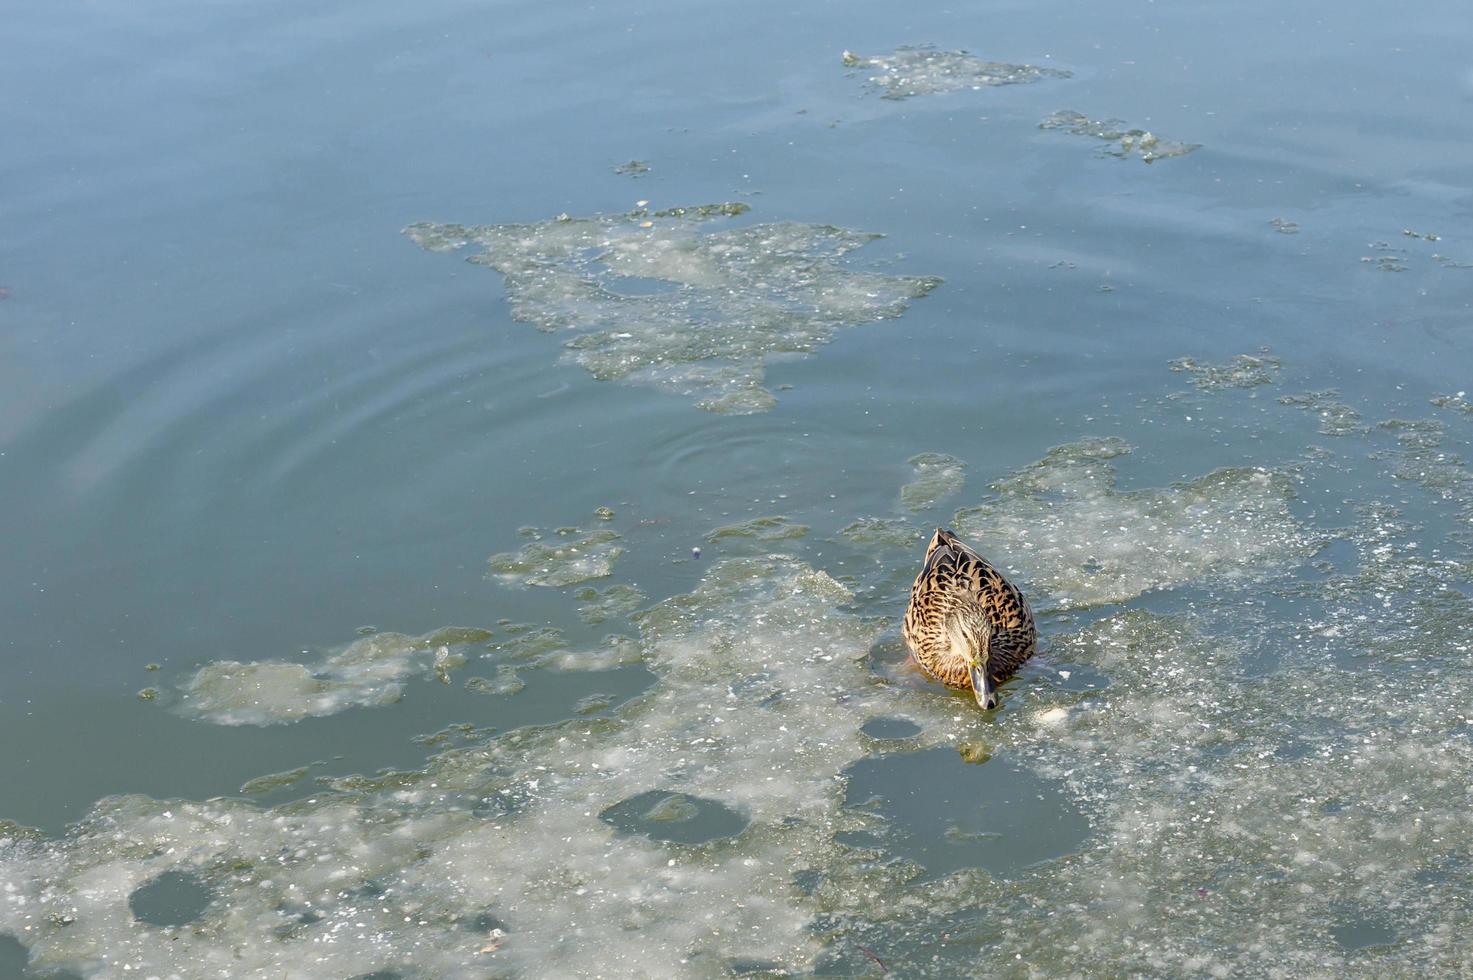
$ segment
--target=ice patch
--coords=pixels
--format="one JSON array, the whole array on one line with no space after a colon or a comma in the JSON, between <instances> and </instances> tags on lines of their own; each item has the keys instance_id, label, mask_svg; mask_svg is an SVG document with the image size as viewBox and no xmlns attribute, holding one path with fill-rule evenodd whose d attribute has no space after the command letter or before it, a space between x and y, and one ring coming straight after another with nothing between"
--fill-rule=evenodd
<instances>
[{"instance_id":1,"label":"ice patch","mask_svg":"<svg viewBox=\"0 0 1473 980\"><path fill-rule=\"evenodd\" d=\"M825 225L778 223L709 230L711 222L745 213L747 205L729 204L578 218L565 216L535 224L474 226L415 224L404 233L428 250L443 251L473 244L484 250L469 260L503 273L514 316L543 330L569 334L564 354L597 378L653 387L691 397L704 410L742 414L769 410L776 400L763 384L766 363L780 356L811 353L829 342L840 329L901 316L912 301L931 291L941 280L858 271L841 264L841 258L882 236ZM650 291L651 281L669 288Z\"/></svg>"},{"instance_id":2,"label":"ice patch","mask_svg":"<svg viewBox=\"0 0 1473 980\"><path fill-rule=\"evenodd\" d=\"M900 518L887 518L865 517L857 520L841 529L840 534L849 541L858 545L900 550L911 548L923 538L925 532L919 527L907 520Z\"/></svg>"},{"instance_id":3,"label":"ice patch","mask_svg":"<svg viewBox=\"0 0 1473 980\"><path fill-rule=\"evenodd\" d=\"M460 648L485 642L492 634L479 629L445 628L417 637L394 633L376 633L357 640L314 665L275 661L218 661L202 666L184 688L177 707L186 716L221 725L268 725L292 722L308 717L331 715L353 707L381 705L397 701L410 677L426 673L435 667L435 653L440 649Z\"/></svg>"},{"instance_id":4,"label":"ice patch","mask_svg":"<svg viewBox=\"0 0 1473 980\"><path fill-rule=\"evenodd\" d=\"M1434 406L1460 412L1466 415L1473 415L1473 403L1466 399L1466 391L1459 391L1455 393L1436 396L1430 400Z\"/></svg>"},{"instance_id":5,"label":"ice patch","mask_svg":"<svg viewBox=\"0 0 1473 980\"><path fill-rule=\"evenodd\" d=\"M914 467L915 475L913 480L900 488L901 505L907 510L917 512L927 509L939 501L960 491L964 485L966 464L953 456L941 453L927 452L911 457L907 462Z\"/></svg>"},{"instance_id":6,"label":"ice patch","mask_svg":"<svg viewBox=\"0 0 1473 980\"><path fill-rule=\"evenodd\" d=\"M535 528L523 528L519 533L531 540L515 552L498 553L488 558L489 574L510 583L542 587L559 588L609 576L624 549L619 545L620 535L607 528L562 527L552 531Z\"/></svg>"},{"instance_id":7,"label":"ice patch","mask_svg":"<svg viewBox=\"0 0 1473 980\"><path fill-rule=\"evenodd\" d=\"M1398 448L1394 451L1377 454L1379 458L1392 460L1391 474L1395 479L1415 482L1438 499L1452 503L1458 507L1458 516L1464 527L1461 532L1466 536L1468 526L1473 526L1473 475L1462 456L1442 446L1447 427L1440 421L1390 419L1380 423L1378 428L1396 433Z\"/></svg>"},{"instance_id":8,"label":"ice patch","mask_svg":"<svg viewBox=\"0 0 1473 980\"><path fill-rule=\"evenodd\" d=\"M1124 159L1134 156L1148 164L1161 159L1183 156L1197 149L1200 145L1163 140L1148 131L1136 128L1126 129L1127 123L1117 119L1094 120L1074 110L1061 110L1054 113L1038 125L1041 130L1062 130L1071 134L1095 138L1115 145L1101 147L1099 153Z\"/></svg>"},{"instance_id":9,"label":"ice patch","mask_svg":"<svg viewBox=\"0 0 1473 980\"><path fill-rule=\"evenodd\" d=\"M1324 435L1335 436L1344 436L1366 431L1359 412L1338 400L1339 391L1332 389L1297 395L1286 395L1279 398L1280 403L1296 407L1315 414L1319 420L1319 432Z\"/></svg>"},{"instance_id":10,"label":"ice patch","mask_svg":"<svg viewBox=\"0 0 1473 980\"><path fill-rule=\"evenodd\" d=\"M1197 387L1205 391L1215 391L1230 388L1250 388L1277 382L1282 366L1279 358L1261 354L1255 355L1241 354L1235 356L1228 364L1205 364L1187 356L1170 361L1169 368L1175 372L1184 372L1191 375Z\"/></svg>"},{"instance_id":11,"label":"ice patch","mask_svg":"<svg viewBox=\"0 0 1473 980\"><path fill-rule=\"evenodd\" d=\"M781 516L766 516L752 519L714 529L705 536L707 541L716 544L728 539L745 539L768 543L798 539L806 536L809 530L807 526L794 523Z\"/></svg>"},{"instance_id":12,"label":"ice patch","mask_svg":"<svg viewBox=\"0 0 1473 980\"><path fill-rule=\"evenodd\" d=\"M900 46L890 55L867 57L845 51L841 59L845 67L870 72L865 80L881 92L884 98L899 99L920 95L1034 82L1049 78L1069 78L1072 72L1023 64L1011 64L986 61L963 51L943 51L926 46Z\"/></svg>"},{"instance_id":13,"label":"ice patch","mask_svg":"<svg viewBox=\"0 0 1473 980\"><path fill-rule=\"evenodd\" d=\"M311 767L303 766L291 770L259 776L249 780L240 787L240 793L246 796L263 795L285 787L297 784L307 777Z\"/></svg>"},{"instance_id":14,"label":"ice patch","mask_svg":"<svg viewBox=\"0 0 1473 980\"><path fill-rule=\"evenodd\" d=\"M525 688L525 684L518 675L515 667L509 664L501 664L498 669L495 678L487 678L479 676L469 677L464 683L463 687L466 692L473 694L507 696L518 693Z\"/></svg>"},{"instance_id":15,"label":"ice patch","mask_svg":"<svg viewBox=\"0 0 1473 980\"><path fill-rule=\"evenodd\" d=\"M581 604L578 611L581 620L591 625L600 624L609 619L623 619L646 605L647 596L635 586L624 584L614 584L601 591L589 587L581 590L575 596Z\"/></svg>"},{"instance_id":16,"label":"ice patch","mask_svg":"<svg viewBox=\"0 0 1473 980\"><path fill-rule=\"evenodd\" d=\"M1130 452L1127 444L1107 437L1053 448L1043 459L995 484L993 500L957 513L957 531L1000 564L1021 570L1023 581L1065 606L1087 606L1124 601L1147 591L1211 577L1250 577L1312 553L1316 544L1293 517L1288 504L1295 497L1288 476L1273 470L1249 467L1222 469L1172 487L1118 491L1111 460Z\"/></svg>"}]
</instances>

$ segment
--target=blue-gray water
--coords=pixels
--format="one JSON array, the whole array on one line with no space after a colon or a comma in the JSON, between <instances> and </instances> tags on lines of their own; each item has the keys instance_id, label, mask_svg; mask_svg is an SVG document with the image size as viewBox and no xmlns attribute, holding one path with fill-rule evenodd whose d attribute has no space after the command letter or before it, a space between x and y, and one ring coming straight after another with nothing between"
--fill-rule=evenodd
<instances>
[{"instance_id":1,"label":"blue-gray water","mask_svg":"<svg viewBox=\"0 0 1473 980\"><path fill-rule=\"evenodd\" d=\"M1461 5L1037 3L927 9L872 3L792 5L59 4L8 7L0 68L0 813L0 941L0 975L158 976L1287 975L1457 974L1473 963L1473 714L1473 407L1473 136L1473 25ZM1019 581L1039 613L1042 651L990 717L905 668L896 625L927 529L952 524ZM919 91L970 70L956 53L1045 69L1011 84Z\"/></svg>"}]
</instances>

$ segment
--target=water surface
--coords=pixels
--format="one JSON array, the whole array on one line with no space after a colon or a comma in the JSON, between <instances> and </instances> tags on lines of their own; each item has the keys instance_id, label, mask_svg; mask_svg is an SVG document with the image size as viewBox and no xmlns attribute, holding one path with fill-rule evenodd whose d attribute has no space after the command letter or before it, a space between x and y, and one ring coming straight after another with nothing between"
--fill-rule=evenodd
<instances>
[{"instance_id":1,"label":"water surface","mask_svg":"<svg viewBox=\"0 0 1473 980\"><path fill-rule=\"evenodd\" d=\"M0 972L86 976L480 976L1449 974L1469 963L1473 863L1466 774L1473 763L1472 349L1472 30L1461 6L1307 5L1009 4L897 11L892 5L480 7L472 4L206 7L158 2L125 8L62 3L10 11L0 74L0 186L0 624ZM897 623L926 532L954 525L1025 587L1039 615L1043 650L988 717L904 668Z\"/></svg>"}]
</instances>

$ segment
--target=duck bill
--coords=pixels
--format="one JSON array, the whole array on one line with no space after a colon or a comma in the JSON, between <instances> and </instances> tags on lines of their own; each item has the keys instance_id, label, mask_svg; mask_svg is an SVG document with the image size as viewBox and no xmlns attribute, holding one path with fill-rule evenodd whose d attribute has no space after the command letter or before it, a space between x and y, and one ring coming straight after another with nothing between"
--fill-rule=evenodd
<instances>
[{"instance_id":1,"label":"duck bill","mask_svg":"<svg viewBox=\"0 0 1473 980\"><path fill-rule=\"evenodd\" d=\"M992 710L998 706L999 701L996 695L994 686L985 669L979 665L973 665L970 669L970 676L973 692L979 707L985 710Z\"/></svg>"}]
</instances>

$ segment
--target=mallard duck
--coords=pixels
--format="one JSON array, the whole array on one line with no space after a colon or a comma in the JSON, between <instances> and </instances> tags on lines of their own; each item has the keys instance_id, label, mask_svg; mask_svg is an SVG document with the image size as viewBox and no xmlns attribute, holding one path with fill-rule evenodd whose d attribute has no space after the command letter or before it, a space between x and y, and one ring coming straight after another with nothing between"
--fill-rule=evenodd
<instances>
[{"instance_id":1,"label":"mallard duck","mask_svg":"<svg viewBox=\"0 0 1473 980\"><path fill-rule=\"evenodd\" d=\"M997 687L1011 677L1035 651L1036 631L1032 613L1022 593L989 563L949 531L938 527L927 546L923 567L913 585L903 625L903 638L917 662L929 675L949 687L972 690L979 706L986 710L998 707Z\"/></svg>"}]
</instances>

